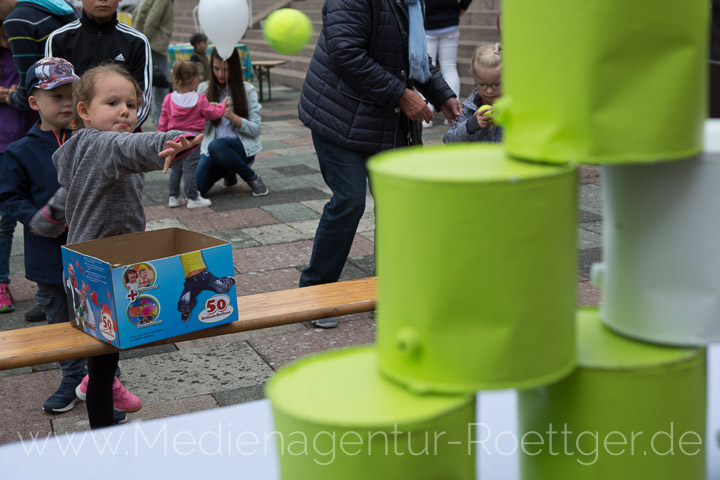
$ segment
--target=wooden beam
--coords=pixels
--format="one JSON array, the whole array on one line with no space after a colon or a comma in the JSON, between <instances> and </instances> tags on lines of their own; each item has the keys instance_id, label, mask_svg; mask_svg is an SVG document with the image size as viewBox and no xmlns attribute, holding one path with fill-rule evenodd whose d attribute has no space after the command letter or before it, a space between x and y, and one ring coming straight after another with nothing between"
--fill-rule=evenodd
<instances>
[{"instance_id":1,"label":"wooden beam","mask_svg":"<svg viewBox=\"0 0 720 480\"><path fill-rule=\"evenodd\" d=\"M371 311L375 309L376 297L376 277L362 279L238 297L238 321L143 345L136 348L173 343L296 323L330 317ZM119 350L65 323L61 323L0 332L0 370L16 368L97 355L114 352Z\"/></svg>"}]
</instances>

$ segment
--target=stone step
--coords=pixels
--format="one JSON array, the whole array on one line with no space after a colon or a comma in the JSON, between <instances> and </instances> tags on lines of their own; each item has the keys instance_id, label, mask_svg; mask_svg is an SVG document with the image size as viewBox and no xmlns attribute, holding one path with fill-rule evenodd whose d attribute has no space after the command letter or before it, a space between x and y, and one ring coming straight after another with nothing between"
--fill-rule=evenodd
<instances>
[{"instance_id":1,"label":"stone step","mask_svg":"<svg viewBox=\"0 0 720 480\"><path fill-rule=\"evenodd\" d=\"M305 77L305 73L294 69L277 67L272 69L271 74L271 79L273 84L278 84L298 90L301 90ZM267 97L267 90L265 90L265 94Z\"/></svg>"},{"instance_id":2,"label":"stone step","mask_svg":"<svg viewBox=\"0 0 720 480\"><path fill-rule=\"evenodd\" d=\"M294 55L286 55L278 53L270 47L261 39L244 39L246 44L251 53L251 61L256 60L284 60L288 63L281 68L301 69L303 72L307 70L315 47L314 43L309 44L299 52Z\"/></svg>"},{"instance_id":3,"label":"stone step","mask_svg":"<svg viewBox=\"0 0 720 480\"><path fill-rule=\"evenodd\" d=\"M460 26L469 25L488 25L495 26L499 10L492 10L472 11L468 10L460 19Z\"/></svg>"},{"instance_id":4,"label":"stone step","mask_svg":"<svg viewBox=\"0 0 720 480\"><path fill-rule=\"evenodd\" d=\"M256 51L274 51L264 39L262 29L256 28L246 32L241 42L247 44L250 52L251 60ZM316 43L319 36L319 30L316 30L313 35L308 45L300 51L309 56L312 55Z\"/></svg>"},{"instance_id":5,"label":"stone step","mask_svg":"<svg viewBox=\"0 0 720 480\"><path fill-rule=\"evenodd\" d=\"M458 45L458 66L464 65L460 59L465 58L469 60L472 56L476 48L480 45L484 43L494 43L499 41L499 37L496 31L493 37L485 41L480 42L466 39L461 31L460 39Z\"/></svg>"},{"instance_id":6,"label":"stone step","mask_svg":"<svg viewBox=\"0 0 720 480\"><path fill-rule=\"evenodd\" d=\"M485 10L499 10L501 7L501 0L473 0L468 8L467 12L471 12Z\"/></svg>"}]
</instances>

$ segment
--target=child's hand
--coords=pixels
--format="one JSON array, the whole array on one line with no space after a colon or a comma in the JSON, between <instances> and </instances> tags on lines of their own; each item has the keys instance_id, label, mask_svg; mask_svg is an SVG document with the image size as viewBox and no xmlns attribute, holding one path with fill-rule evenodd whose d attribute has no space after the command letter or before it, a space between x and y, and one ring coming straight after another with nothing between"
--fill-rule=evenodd
<instances>
[{"instance_id":1,"label":"child's hand","mask_svg":"<svg viewBox=\"0 0 720 480\"><path fill-rule=\"evenodd\" d=\"M231 98L227 97L222 102L225 107L228 108L230 104L230 99Z\"/></svg>"},{"instance_id":2,"label":"child's hand","mask_svg":"<svg viewBox=\"0 0 720 480\"><path fill-rule=\"evenodd\" d=\"M477 109L479 110L475 112L475 116L478 122L478 125L482 128L487 128L493 124L493 118L491 115L487 115L483 114L482 109Z\"/></svg>"},{"instance_id":3,"label":"child's hand","mask_svg":"<svg viewBox=\"0 0 720 480\"><path fill-rule=\"evenodd\" d=\"M17 90L17 85L12 85L9 89L4 87L0 87L0 103L6 103L8 102L9 94Z\"/></svg>"},{"instance_id":4,"label":"child's hand","mask_svg":"<svg viewBox=\"0 0 720 480\"><path fill-rule=\"evenodd\" d=\"M164 157L165 161L163 169L164 174L167 172L172 162L176 157L179 154L200 144L204 138L204 134L200 134L191 139L185 136L181 136L175 141L167 141L166 144L169 147L158 154L159 157Z\"/></svg>"}]
</instances>

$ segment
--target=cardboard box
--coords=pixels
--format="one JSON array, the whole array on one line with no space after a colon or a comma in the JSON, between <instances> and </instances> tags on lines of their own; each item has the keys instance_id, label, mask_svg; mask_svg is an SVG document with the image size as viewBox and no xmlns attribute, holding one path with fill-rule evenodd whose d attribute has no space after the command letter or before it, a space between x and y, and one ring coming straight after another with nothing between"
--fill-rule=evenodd
<instances>
[{"instance_id":1,"label":"cardboard box","mask_svg":"<svg viewBox=\"0 0 720 480\"><path fill-rule=\"evenodd\" d=\"M110 237L62 247L64 284L68 297L68 305L72 325L99 339L119 348L124 349L184 334L237 320L237 299L230 243L213 237L176 228Z\"/></svg>"}]
</instances>

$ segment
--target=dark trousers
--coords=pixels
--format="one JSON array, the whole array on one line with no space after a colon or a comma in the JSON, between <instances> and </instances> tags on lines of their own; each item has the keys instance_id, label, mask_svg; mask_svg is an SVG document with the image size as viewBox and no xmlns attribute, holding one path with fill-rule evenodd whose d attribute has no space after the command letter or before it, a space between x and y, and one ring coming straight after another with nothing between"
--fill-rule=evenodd
<instances>
[{"instance_id":1,"label":"dark trousers","mask_svg":"<svg viewBox=\"0 0 720 480\"><path fill-rule=\"evenodd\" d=\"M326 183L332 192L332 197L325 206L316 231L310 263L302 272L299 285L301 287L334 282L339 279L351 248L356 231L365 208L368 177L366 163L370 155L361 152L357 152L332 144L313 132L312 137L322 175Z\"/></svg>"},{"instance_id":2,"label":"dark trousers","mask_svg":"<svg viewBox=\"0 0 720 480\"><path fill-rule=\"evenodd\" d=\"M253 164L255 157L247 157L241 140L234 138L220 138L212 141L208 147L208 155L202 155L196 171L197 183L197 187L201 195L206 195L207 193L217 181L223 178L229 173L237 173L244 181L248 181L255 176L255 172L249 167Z\"/></svg>"},{"instance_id":3,"label":"dark trousers","mask_svg":"<svg viewBox=\"0 0 720 480\"><path fill-rule=\"evenodd\" d=\"M37 282L38 289L34 297L37 302L44 307L47 320L49 324L65 323L70 321L69 315L67 294L62 284L49 284ZM63 376L84 377L86 373L85 366L85 358L69 360L59 362Z\"/></svg>"}]
</instances>

